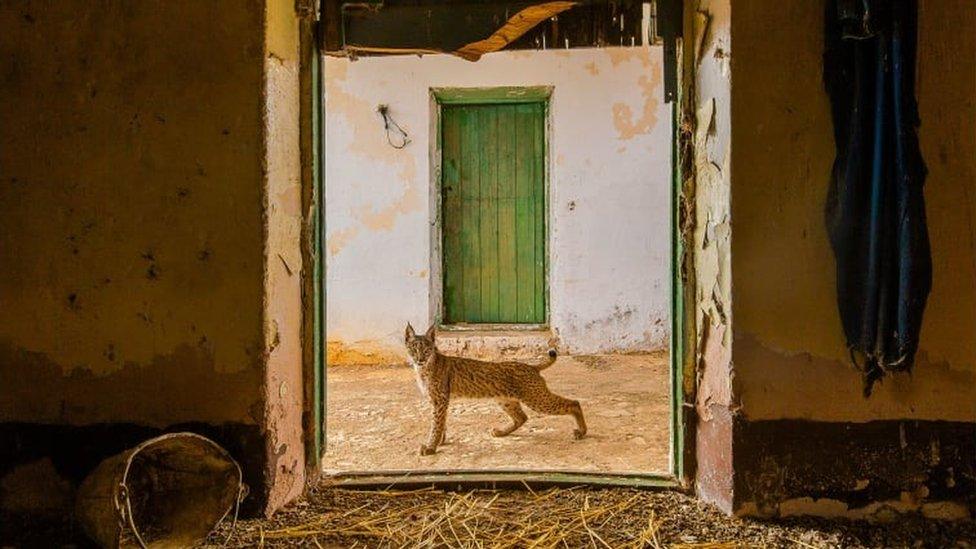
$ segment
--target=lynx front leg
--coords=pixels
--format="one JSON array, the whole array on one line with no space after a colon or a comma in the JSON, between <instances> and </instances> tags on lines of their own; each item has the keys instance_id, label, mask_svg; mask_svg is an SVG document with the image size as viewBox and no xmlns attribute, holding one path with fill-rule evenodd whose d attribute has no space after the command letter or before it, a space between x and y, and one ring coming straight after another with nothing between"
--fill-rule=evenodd
<instances>
[{"instance_id":1,"label":"lynx front leg","mask_svg":"<svg viewBox=\"0 0 976 549\"><path fill-rule=\"evenodd\" d=\"M446 418L448 410L449 399L445 396L441 397L432 396L431 400L432 410L432 421L426 443L421 446L420 451L420 455L433 455L436 451L438 444L443 443L446 429Z\"/></svg>"}]
</instances>

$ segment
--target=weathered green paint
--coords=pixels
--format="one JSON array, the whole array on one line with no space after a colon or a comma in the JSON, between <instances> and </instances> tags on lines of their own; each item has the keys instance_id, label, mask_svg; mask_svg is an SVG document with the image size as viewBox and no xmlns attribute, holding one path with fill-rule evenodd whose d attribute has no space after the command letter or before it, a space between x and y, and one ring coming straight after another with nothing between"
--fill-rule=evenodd
<instances>
[{"instance_id":1,"label":"weathered green paint","mask_svg":"<svg viewBox=\"0 0 976 549\"><path fill-rule=\"evenodd\" d=\"M545 139L545 103L537 101L508 104L465 104L443 105L441 110L443 255L445 322L449 324L543 324L546 320L546 268Z\"/></svg>"},{"instance_id":2,"label":"weathered green paint","mask_svg":"<svg viewBox=\"0 0 976 549\"><path fill-rule=\"evenodd\" d=\"M679 139L677 124L672 124L672 154L671 229L672 235L671 258L671 318L672 322L670 339L671 391L671 474L678 479L683 479L684 467L684 394L683 390L684 334L685 313L684 300L684 288L681 275L681 266L684 250L677 205L681 197L682 170L680 166ZM679 99L672 103L672 120L677 120L680 115L680 88Z\"/></svg>"},{"instance_id":3,"label":"weathered green paint","mask_svg":"<svg viewBox=\"0 0 976 549\"><path fill-rule=\"evenodd\" d=\"M479 88L433 88L432 92L438 103L442 105L504 104L519 103L545 103L552 94L552 86L536 86L534 87L501 87Z\"/></svg>"},{"instance_id":4,"label":"weathered green paint","mask_svg":"<svg viewBox=\"0 0 976 549\"><path fill-rule=\"evenodd\" d=\"M350 472L328 477L328 485L339 487L354 487L364 489L389 489L394 487L403 490L438 486L443 487L460 486L471 487L482 486L491 488L514 487L519 488L534 487L602 485L654 489L679 489L683 487L674 479L655 475L616 474L563 471L474 470L430 471L404 470L405 471L363 472Z\"/></svg>"},{"instance_id":5,"label":"weathered green paint","mask_svg":"<svg viewBox=\"0 0 976 549\"><path fill-rule=\"evenodd\" d=\"M672 397L672 476L685 486L690 486L694 473L694 447L688 442L694 440L696 388L696 307L694 257L694 246L685 240L691 238L690 211L682 206L695 203L695 172L692 166L693 146L685 120L694 118L695 106L693 90L695 63L693 50L686 50L684 42L678 40L675 54L679 68L677 76L677 96L672 105L672 162L673 172L671 204L672 256L672 324L671 347ZM692 28L697 13L691 4L683 6L683 25L685 29Z\"/></svg>"},{"instance_id":6,"label":"weathered green paint","mask_svg":"<svg viewBox=\"0 0 976 549\"><path fill-rule=\"evenodd\" d=\"M313 379L313 416L314 420L313 431L315 451L315 463L317 467L325 450L326 376L325 352L323 341L325 326L325 290L323 249L324 203L323 205L324 187L322 163L324 158L322 121L324 114L324 103L322 99L322 85L321 54L315 47L311 56L312 84L312 170L313 178L312 205L313 241L312 245L314 288L313 352L315 360Z\"/></svg>"}]
</instances>

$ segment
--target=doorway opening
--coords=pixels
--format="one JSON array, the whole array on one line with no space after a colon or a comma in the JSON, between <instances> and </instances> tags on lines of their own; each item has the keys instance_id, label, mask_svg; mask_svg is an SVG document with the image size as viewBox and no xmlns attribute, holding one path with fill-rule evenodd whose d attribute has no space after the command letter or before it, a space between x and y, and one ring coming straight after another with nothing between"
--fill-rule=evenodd
<instances>
[{"instance_id":1,"label":"doorway opening","mask_svg":"<svg viewBox=\"0 0 976 549\"><path fill-rule=\"evenodd\" d=\"M674 118L660 91L664 56L659 46L494 53L474 64L446 56L349 58L324 58L325 315L326 391L324 470L338 481L370 483L392 478L600 479L627 484L673 483L680 471L679 350L675 349L674 276ZM407 322L420 334L434 326L436 347L444 355L494 362L515 361L530 365L545 361L550 348L557 360L541 373L550 391L580 401L590 430L582 440L573 439L573 418L531 413L522 428L503 438L491 433L509 418L493 399L451 399L445 443L431 456L418 452L430 426L431 406L418 386L403 340ZM405 132L405 147L392 146L386 133L386 116ZM388 115L377 116L377 105L386 105Z\"/></svg>"}]
</instances>

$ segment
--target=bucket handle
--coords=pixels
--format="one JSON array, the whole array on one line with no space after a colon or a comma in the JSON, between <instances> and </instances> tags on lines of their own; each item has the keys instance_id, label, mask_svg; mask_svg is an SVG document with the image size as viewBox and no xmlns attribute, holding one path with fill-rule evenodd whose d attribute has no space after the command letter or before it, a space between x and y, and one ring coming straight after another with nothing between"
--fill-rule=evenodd
<instances>
[{"instance_id":1,"label":"bucket handle","mask_svg":"<svg viewBox=\"0 0 976 549\"><path fill-rule=\"evenodd\" d=\"M119 518L120 528L128 527L134 535L141 549L147 549L147 546L135 524L130 502L127 485L121 481L118 486L114 503Z\"/></svg>"},{"instance_id":2,"label":"bucket handle","mask_svg":"<svg viewBox=\"0 0 976 549\"><path fill-rule=\"evenodd\" d=\"M235 532L238 519L238 515L241 504L248 494L249 492L247 485L242 482L239 485L238 492L233 509L233 519L228 533L221 545L221 547L226 547L231 538ZM224 514L215 526L215 528L220 525L230 512L229 508L226 514Z\"/></svg>"},{"instance_id":3,"label":"bucket handle","mask_svg":"<svg viewBox=\"0 0 976 549\"><path fill-rule=\"evenodd\" d=\"M124 482L120 482L114 503L119 519L120 527L124 528L127 526L133 533L141 549L147 549L147 546L134 522L134 519L127 487ZM246 484L239 482L238 491L233 508L233 519L229 532L221 544L221 547L225 547L235 532L238 519L239 511L241 504L248 494L249 490ZM215 528L220 525L230 512L230 508L217 522L214 527Z\"/></svg>"}]
</instances>

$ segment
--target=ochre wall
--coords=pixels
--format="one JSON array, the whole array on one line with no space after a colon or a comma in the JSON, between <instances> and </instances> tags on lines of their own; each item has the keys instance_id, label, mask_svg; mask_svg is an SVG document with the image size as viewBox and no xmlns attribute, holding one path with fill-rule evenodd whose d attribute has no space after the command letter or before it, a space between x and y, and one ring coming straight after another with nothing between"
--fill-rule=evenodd
<instances>
[{"instance_id":1,"label":"ochre wall","mask_svg":"<svg viewBox=\"0 0 976 549\"><path fill-rule=\"evenodd\" d=\"M304 481L302 410L300 200L298 23L292 0L126 2L22 1L0 4L0 271L0 437L18 442L0 449L0 508L10 499L4 488L22 462L51 458L58 474L75 481L100 459L163 429L189 428L215 437L242 461L254 500L272 509L301 492Z\"/></svg>"},{"instance_id":2,"label":"ochre wall","mask_svg":"<svg viewBox=\"0 0 976 549\"><path fill-rule=\"evenodd\" d=\"M827 239L823 213L834 149L829 103L822 84L823 6L821 2L765 0L736 3L733 9L734 72L732 90L732 251L735 385L744 416L750 420L786 418L831 421L910 419L976 421L976 190L973 185L976 175L976 6L967 0L924 0L920 2L917 94L920 107L922 152L930 173L924 186L934 268L933 287L925 313L918 363L912 375L892 375L879 384L869 399L862 398L859 373L850 365L835 301L834 259Z\"/></svg>"},{"instance_id":3,"label":"ochre wall","mask_svg":"<svg viewBox=\"0 0 976 549\"><path fill-rule=\"evenodd\" d=\"M883 379L870 398L863 398L860 375L849 362L836 304L834 261L827 238L823 212L834 148L828 100L822 84L824 2L757 0L732 5L731 122L731 295L732 348L713 347L731 362L732 421L727 429L703 416L698 425L700 480L713 464L700 458L719 455L732 460L731 490L716 499L739 514L779 515L808 514L854 517L882 517L893 512L915 512L945 518L971 518L976 512L972 498L976 468L976 211L973 186L976 169L974 121L976 117L976 5L966 1L921 0L920 5L918 83L921 148L929 170L925 193L934 267L934 284L925 314L917 365L912 375L898 374ZM708 395L704 382L699 389L699 402Z\"/></svg>"},{"instance_id":4,"label":"ochre wall","mask_svg":"<svg viewBox=\"0 0 976 549\"><path fill-rule=\"evenodd\" d=\"M191 420L256 422L253 407L259 403L261 353L262 239L261 107L263 12L260 0L233 10L220 3L187 1L169 3L9 2L0 11L0 171L0 303L0 419L81 424L122 420L156 426Z\"/></svg>"}]
</instances>

